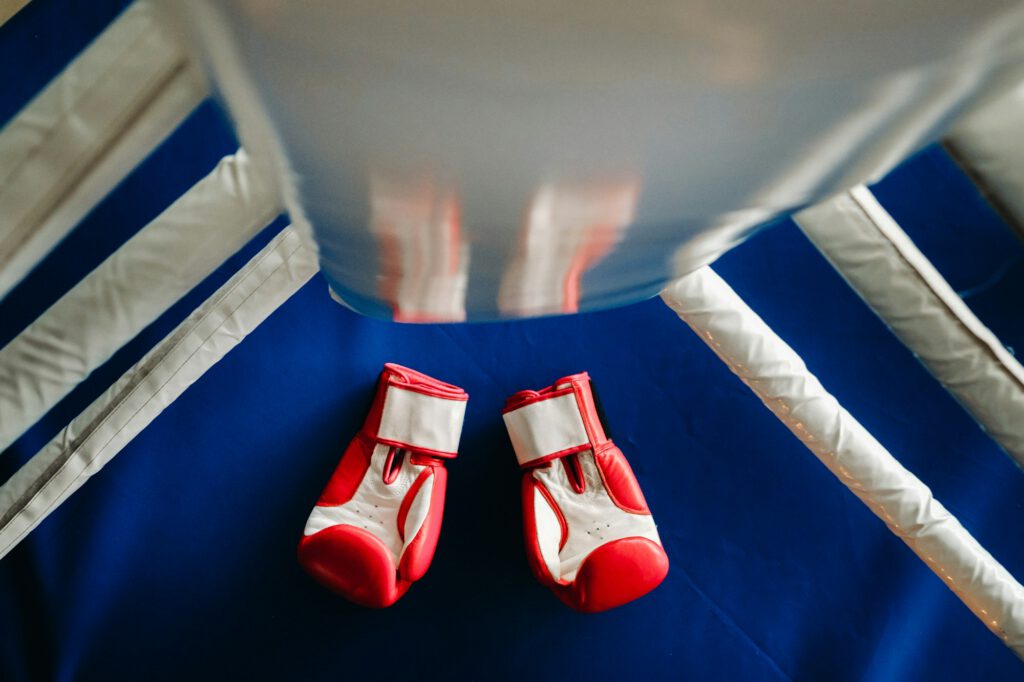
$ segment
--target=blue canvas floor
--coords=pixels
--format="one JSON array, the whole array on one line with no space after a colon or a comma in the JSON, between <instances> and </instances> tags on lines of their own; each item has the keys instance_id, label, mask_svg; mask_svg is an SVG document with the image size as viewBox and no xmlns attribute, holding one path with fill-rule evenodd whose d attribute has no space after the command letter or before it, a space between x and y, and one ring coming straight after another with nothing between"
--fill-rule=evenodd
<instances>
[{"instance_id":1,"label":"blue canvas floor","mask_svg":"<svg viewBox=\"0 0 1024 682\"><path fill-rule=\"evenodd\" d=\"M802 446L658 299L611 311L516 323L404 326L356 316L332 302L318 275L155 421L0 564L0 680L412 679L994 680L1021 679L1023 666L949 590ZM714 267L806 361L831 392L913 472L1014 575L1024 578L1024 476L829 267L790 221L781 221L722 258ZM505 396L582 369L592 373L615 438L632 463L656 518L672 566L664 584L643 600L601 615L576 615L533 581L522 550L518 468L499 415ZM395 607L378 612L354 606L324 591L300 570L294 554L307 514L365 413L380 366L395 361L463 386L470 394L460 456L451 463L444 527L433 567ZM1020 299L1024 250L936 147L917 157L875 189L880 198L989 326L1010 346L1024 347ZM0 344L4 343L237 145L217 106L208 102L138 169L0 306ZM0 64L26 64L0 83L0 121L8 119L124 4L36 0L0 32ZM0 476L6 477L266 241L263 235L110 361L0 458Z\"/></svg>"}]
</instances>

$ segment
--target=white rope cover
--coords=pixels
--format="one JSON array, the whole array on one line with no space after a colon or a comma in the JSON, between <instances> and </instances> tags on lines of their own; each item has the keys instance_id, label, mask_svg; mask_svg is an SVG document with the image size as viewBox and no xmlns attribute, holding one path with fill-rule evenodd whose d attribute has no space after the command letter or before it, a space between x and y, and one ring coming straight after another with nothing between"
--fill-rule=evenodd
<instances>
[{"instance_id":1,"label":"white rope cover","mask_svg":"<svg viewBox=\"0 0 1024 682\"><path fill-rule=\"evenodd\" d=\"M661 293L663 299L831 472L887 524L945 583L986 626L1024 659L1024 589L961 525L935 498L927 487L904 467L834 399L808 370L799 356L761 320L715 272L706 266L674 282Z\"/></svg>"},{"instance_id":2,"label":"white rope cover","mask_svg":"<svg viewBox=\"0 0 1024 682\"><path fill-rule=\"evenodd\" d=\"M28 273L106 194L157 146L209 93L204 79L174 36L160 25L154 6L140 1L128 9L27 106L0 131L0 299Z\"/></svg>"},{"instance_id":3,"label":"white rope cover","mask_svg":"<svg viewBox=\"0 0 1024 682\"><path fill-rule=\"evenodd\" d=\"M965 169L981 186L982 190L992 202L1019 231L1020 235L1024 239L1024 122L1024 77L1019 82L962 120L944 140L946 146Z\"/></svg>"},{"instance_id":4,"label":"white rope cover","mask_svg":"<svg viewBox=\"0 0 1024 682\"><path fill-rule=\"evenodd\" d=\"M75 419L0 488L0 559L61 503L108 462L170 404L269 316L318 271L315 254L303 246L296 233L288 227Z\"/></svg>"},{"instance_id":5,"label":"white rope cover","mask_svg":"<svg viewBox=\"0 0 1024 682\"><path fill-rule=\"evenodd\" d=\"M1019 465L1024 467L1024 368L974 314L867 189L862 185L794 216L802 230L860 296L934 375Z\"/></svg>"},{"instance_id":6,"label":"white rope cover","mask_svg":"<svg viewBox=\"0 0 1024 682\"><path fill-rule=\"evenodd\" d=\"M90 273L0 351L0 452L10 444L114 353L218 267L280 213L276 195L259 179L243 150L221 160L215 169Z\"/></svg>"}]
</instances>

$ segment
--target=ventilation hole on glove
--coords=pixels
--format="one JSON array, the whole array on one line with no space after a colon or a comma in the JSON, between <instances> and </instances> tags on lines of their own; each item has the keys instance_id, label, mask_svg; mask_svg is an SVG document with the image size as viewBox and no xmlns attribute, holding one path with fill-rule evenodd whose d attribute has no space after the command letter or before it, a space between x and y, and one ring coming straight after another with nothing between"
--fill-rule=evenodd
<instances>
[{"instance_id":1,"label":"ventilation hole on glove","mask_svg":"<svg viewBox=\"0 0 1024 682\"><path fill-rule=\"evenodd\" d=\"M606 524L606 528L610 528L610 524Z\"/></svg>"}]
</instances>

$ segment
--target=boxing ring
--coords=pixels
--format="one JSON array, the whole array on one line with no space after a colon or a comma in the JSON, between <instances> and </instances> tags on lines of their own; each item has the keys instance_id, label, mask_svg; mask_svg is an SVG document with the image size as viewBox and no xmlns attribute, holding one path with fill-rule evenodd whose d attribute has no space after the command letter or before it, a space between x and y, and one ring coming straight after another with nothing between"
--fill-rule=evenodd
<instances>
[{"instance_id":1,"label":"boxing ring","mask_svg":"<svg viewBox=\"0 0 1024 682\"><path fill-rule=\"evenodd\" d=\"M864 104L830 120L767 177L737 179L745 203L725 212L709 198L702 215L671 223L678 200L653 177L665 159L624 171L585 154L575 161L603 168L591 178L563 168L508 203L479 200L510 171L470 165L465 181L452 179L462 155L403 167L400 153L409 140L361 140L381 155L332 173L359 145L316 155L304 122L321 99L290 108L291 63L258 86L239 75L242 62L265 63L278 3L190 3L187 13L149 2L64 3L33 0L0 27L0 64L18 64L0 95L0 599L2 679L212 676L218 674L325 679L346 671L370 679L411 676L424 665L460 678L571 675L774 679L1013 678L1024 654L1024 551L1013 530L1024 520L1024 370L1012 350L1024 342L1019 293L1024 282L1024 22L1020 5L992 3L994 21L965 39L963 70L903 74L861 93ZM666 583L644 600L598 617L565 612L532 585L520 554L514 458L496 415L512 390L583 368L591 373L655 513L672 565ZM388 611L367 612L323 594L298 571L293 552L304 515L364 408L377 368L392 359L460 383L471 395L460 458L453 463L444 530L435 563L415 595ZM325 196L359 216L356 229ZM33 48L41 32L52 33L52 49ZM494 228L474 227L493 209Z\"/></svg>"}]
</instances>

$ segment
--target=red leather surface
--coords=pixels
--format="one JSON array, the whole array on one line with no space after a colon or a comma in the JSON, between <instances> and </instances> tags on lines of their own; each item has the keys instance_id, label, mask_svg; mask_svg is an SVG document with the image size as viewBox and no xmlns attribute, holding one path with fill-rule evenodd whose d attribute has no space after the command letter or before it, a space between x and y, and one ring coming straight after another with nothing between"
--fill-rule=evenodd
<instances>
[{"instance_id":1,"label":"red leather surface","mask_svg":"<svg viewBox=\"0 0 1024 682\"><path fill-rule=\"evenodd\" d=\"M561 396L572 392L572 388L568 387L560 389L556 389L554 385L540 390L526 390L520 391L508 397L502 412L506 413L535 402Z\"/></svg>"},{"instance_id":2,"label":"red leather surface","mask_svg":"<svg viewBox=\"0 0 1024 682\"><path fill-rule=\"evenodd\" d=\"M577 494L586 492L576 450L558 454L559 461L531 462L522 477L522 506L525 546L528 562L538 581L547 586L567 605L582 612L598 612L619 606L647 594L663 581L668 572L668 559L662 545L642 537L627 537L596 547L583 561L573 581L563 581L551 574L540 552L534 509L535 495L543 495L555 511L562 529L560 551L571 532L562 511L543 485L532 474L540 467L565 466L569 488ZM614 504L627 513L650 515L649 509L639 484L624 454L607 438L596 409L589 377L585 372L561 378L548 387L537 391L521 391L507 398L505 412L533 403L574 392L589 438L596 465L609 496ZM563 387L571 383L571 390Z\"/></svg>"},{"instance_id":3,"label":"red leather surface","mask_svg":"<svg viewBox=\"0 0 1024 682\"><path fill-rule=\"evenodd\" d=\"M608 440L608 445L601 450L594 453L595 461L609 495L615 504L623 510L634 513L649 514L650 512L639 484L627 460L619 448Z\"/></svg>"},{"instance_id":4,"label":"red leather surface","mask_svg":"<svg viewBox=\"0 0 1024 682\"><path fill-rule=\"evenodd\" d=\"M591 381L588 373L584 372L559 379L554 385L558 385L567 381L571 382L592 448L599 448L608 440L598 414L591 386Z\"/></svg>"},{"instance_id":5,"label":"red leather surface","mask_svg":"<svg viewBox=\"0 0 1024 682\"><path fill-rule=\"evenodd\" d=\"M423 577L430 565L434 555L442 523L447 477L443 459L421 449L410 452L392 449L384 469L385 483L390 484L397 477L398 467L391 469L391 462L401 461L400 467L418 465L427 467L416 479L401 499L396 517L397 533L407 543L396 565L390 550L372 534L362 529L343 524L330 527L302 539L299 546L299 561L311 575L333 591L358 604L379 608L391 605L406 592L411 583ZM317 503L318 506L338 506L351 500L369 470L372 454L380 440L376 437L388 386L394 385L450 399L467 400L467 395L461 389L405 367L389 363L381 373L374 401L361 431L352 439ZM404 538L404 526L412 502L420 486L432 485L430 505L426 519L414 538Z\"/></svg>"},{"instance_id":6,"label":"red leather surface","mask_svg":"<svg viewBox=\"0 0 1024 682\"><path fill-rule=\"evenodd\" d=\"M403 529L409 505L419 485L432 485L432 495L428 514L416 536L410 540L399 563L399 574L403 580L416 581L422 578L431 564L436 548L442 525L448 472L439 462L434 468L423 472L412 487L403 502L404 514L400 511L398 523L399 529Z\"/></svg>"},{"instance_id":7,"label":"red leather surface","mask_svg":"<svg viewBox=\"0 0 1024 682\"><path fill-rule=\"evenodd\" d=\"M559 584L557 578L551 575L546 564L543 559L539 547L534 508L534 495L540 495L544 496L555 512L559 522L562 534L559 545L560 551L568 538L568 527L560 509L544 488L526 471L522 479L522 511L523 517L525 549L528 563L535 577L543 584L552 587Z\"/></svg>"},{"instance_id":8,"label":"red leather surface","mask_svg":"<svg viewBox=\"0 0 1024 682\"><path fill-rule=\"evenodd\" d=\"M321 506L334 506L343 504L351 499L369 468L371 455L374 448L374 443L360 432L350 441L340 461L317 502Z\"/></svg>"},{"instance_id":9,"label":"red leather surface","mask_svg":"<svg viewBox=\"0 0 1024 682\"><path fill-rule=\"evenodd\" d=\"M522 477L522 506L525 554L531 570L534 575L541 584L551 587L556 583L555 577L551 575L542 557L538 540L533 502L533 495L538 494L535 489L535 484L528 472Z\"/></svg>"},{"instance_id":10,"label":"red leather surface","mask_svg":"<svg viewBox=\"0 0 1024 682\"><path fill-rule=\"evenodd\" d=\"M432 474L432 470L428 469L422 472L413 482L402 499L398 512L396 520L398 534L403 541L408 539L405 536L405 526L409 511L414 500L422 487L427 481Z\"/></svg>"},{"instance_id":11,"label":"red leather surface","mask_svg":"<svg viewBox=\"0 0 1024 682\"><path fill-rule=\"evenodd\" d=\"M298 552L298 560L305 570L322 584L343 597L363 606L381 608L389 606L399 599L408 589L411 582L399 579L389 550L372 534L349 525L337 525L325 529L300 541Z\"/></svg>"},{"instance_id":12,"label":"red leather surface","mask_svg":"<svg viewBox=\"0 0 1024 682\"><path fill-rule=\"evenodd\" d=\"M622 539L600 546L588 555L582 564L574 582L569 586L553 588L556 594L564 603L581 612L592 613L607 610L624 604L643 596L659 585L668 573L668 558L661 546L645 538L632 537Z\"/></svg>"}]
</instances>

